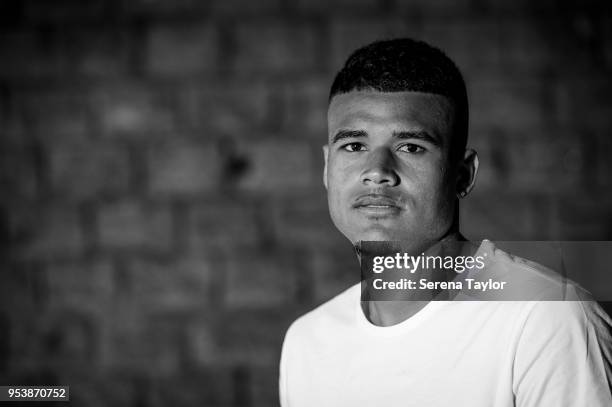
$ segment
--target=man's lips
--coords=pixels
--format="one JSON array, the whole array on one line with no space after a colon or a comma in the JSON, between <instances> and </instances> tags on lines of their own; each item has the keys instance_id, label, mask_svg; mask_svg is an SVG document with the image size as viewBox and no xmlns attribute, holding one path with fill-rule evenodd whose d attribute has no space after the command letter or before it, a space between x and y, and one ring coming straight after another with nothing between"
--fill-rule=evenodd
<instances>
[{"instance_id":1,"label":"man's lips","mask_svg":"<svg viewBox=\"0 0 612 407\"><path fill-rule=\"evenodd\" d=\"M396 200L386 195L378 194L366 194L358 197L355 201L353 207L356 208L385 209L400 209L400 206Z\"/></svg>"}]
</instances>

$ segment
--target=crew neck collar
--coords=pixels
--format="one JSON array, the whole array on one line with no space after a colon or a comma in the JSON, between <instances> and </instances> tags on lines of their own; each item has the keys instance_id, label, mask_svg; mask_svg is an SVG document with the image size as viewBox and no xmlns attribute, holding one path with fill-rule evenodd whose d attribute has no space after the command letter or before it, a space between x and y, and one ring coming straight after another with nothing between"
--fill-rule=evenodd
<instances>
[{"instance_id":1,"label":"crew neck collar","mask_svg":"<svg viewBox=\"0 0 612 407\"><path fill-rule=\"evenodd\" d=\"M391 336L414 329L419 326L432 317L436 313L445 307L450 306L453 301L431 301L416 313L403 321L393 325L387 326L381 326L371 323L364 313L361 304L361 281L354 288L354 293L355 297L353 301L355 316L357 323L360 328L374 335ZM476 256L485 253L493 254L494 250L494 244L485 238L480 244L474 255Z\"/></svg>"}]
</instances>

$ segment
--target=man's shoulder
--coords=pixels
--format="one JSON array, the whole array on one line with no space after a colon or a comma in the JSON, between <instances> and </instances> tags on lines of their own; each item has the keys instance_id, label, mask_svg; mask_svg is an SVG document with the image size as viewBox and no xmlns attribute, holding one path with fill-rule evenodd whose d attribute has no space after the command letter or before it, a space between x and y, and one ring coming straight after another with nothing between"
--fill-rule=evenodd
<instances>
[{"instance_id":1,"label":"man's shoulder","mask_svg":"<svg viewBox=\"0 0 612 407\"><path fill-rule=\"evenodd\" d=\"M494 261L500 266L500 272L508 274L518 285L524 293L515 297L528 305L523 328L529 325L533 326L538 335L547 330L558 333L567 330L572 330L578 333L586 333L589 328L593 328L609 338L609 328L612 324L612 320L593 298L590 293L578 284L564 275L559 271L501 249L489 242L489 251L493 256Z\"/></svg>"},{"instance_id":2,"label":"man's shoulder","mask_svg":"<svg viewBox=\"0 0 612 407\"><path fill-rule=\"evenodd\" d=\"M531 327L536 335L542 336L542 333L548 332L567 337L569 331L579 336L586 336L595 332L599 335L606 338L607 345L611 345L610 328L612 325L612 320L598 303L592 300L576 300L554 301L533 301L527 316L523 329L526 330Z\"/></svg>"},{"instance_id":3,"label":"man's shoulder","mask_svg":"<svg viewBox=\"0 0 612 407\"><path fill-rule=\"evenodd\" d=\"M552 300L557 301L593 301L590 293L566 275L563 270L537 262L515 254L510 250L504 250L492 242L485 240L482 244L480 250L488 255L486 272L484 276L503 281L508 281L507 288L503 293L501 300L540 301Z\"/></svg>"}]
</instances>

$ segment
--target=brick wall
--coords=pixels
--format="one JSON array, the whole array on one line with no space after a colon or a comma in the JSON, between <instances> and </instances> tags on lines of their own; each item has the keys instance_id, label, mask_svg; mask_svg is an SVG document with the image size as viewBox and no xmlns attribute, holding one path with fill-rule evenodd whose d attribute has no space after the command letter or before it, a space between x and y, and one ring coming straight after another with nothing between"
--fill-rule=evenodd
<instances>
[{"instance_id":1,"label":"brick wall","mask_svg":"<svg viewBox=\"0 0 612 407\"><path fill-rule=\"evenodd\" d=\"M378 38L408 35L428 40L446 50L465 73L471 96L471 145L482 153L478 186L462 206L464 231L471 238L612 240L612 140L612 30L612 7L605 1L540 2L499 0L429 1L371 0L240 0L6 1L0 3L0 205L3 255L0 294L0 383L5 384L70 384L75 406L275 406L277 365L283 332L294 318L358 279L351 249L330 223L321 177L327 93L335 72L353 48Z\"/></svg>"}]
</instances>

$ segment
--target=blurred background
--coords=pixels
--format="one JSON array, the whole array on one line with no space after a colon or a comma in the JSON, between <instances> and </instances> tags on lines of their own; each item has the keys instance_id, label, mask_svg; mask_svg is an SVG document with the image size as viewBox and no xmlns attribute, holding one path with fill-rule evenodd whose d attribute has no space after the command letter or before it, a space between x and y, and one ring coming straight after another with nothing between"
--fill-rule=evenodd
<instances>
[{"instance_id":1,"label":"blurred background","mask_svg":"<svg viewBox=\"0 0 612 407\"><path fill-rule=\"evenodd\" d=\"M446 51L464 72L471 100L471 145L481 153L481 171L475 191L462 202L462 226L467 237L507 240L612 240L612 80L612 3L606 1L450 0L255 0L57 0L3 0L0 4L0 222L2 241L0 296L0 384L70 385L73 406L277 406L278 359L284 332L293 319L360 280L351 247L330 223L322 181L322 145L326 139L327 93L336 72L353 49L377 39L404 36L424 39Z\"/></svg>"}]
</instances>

